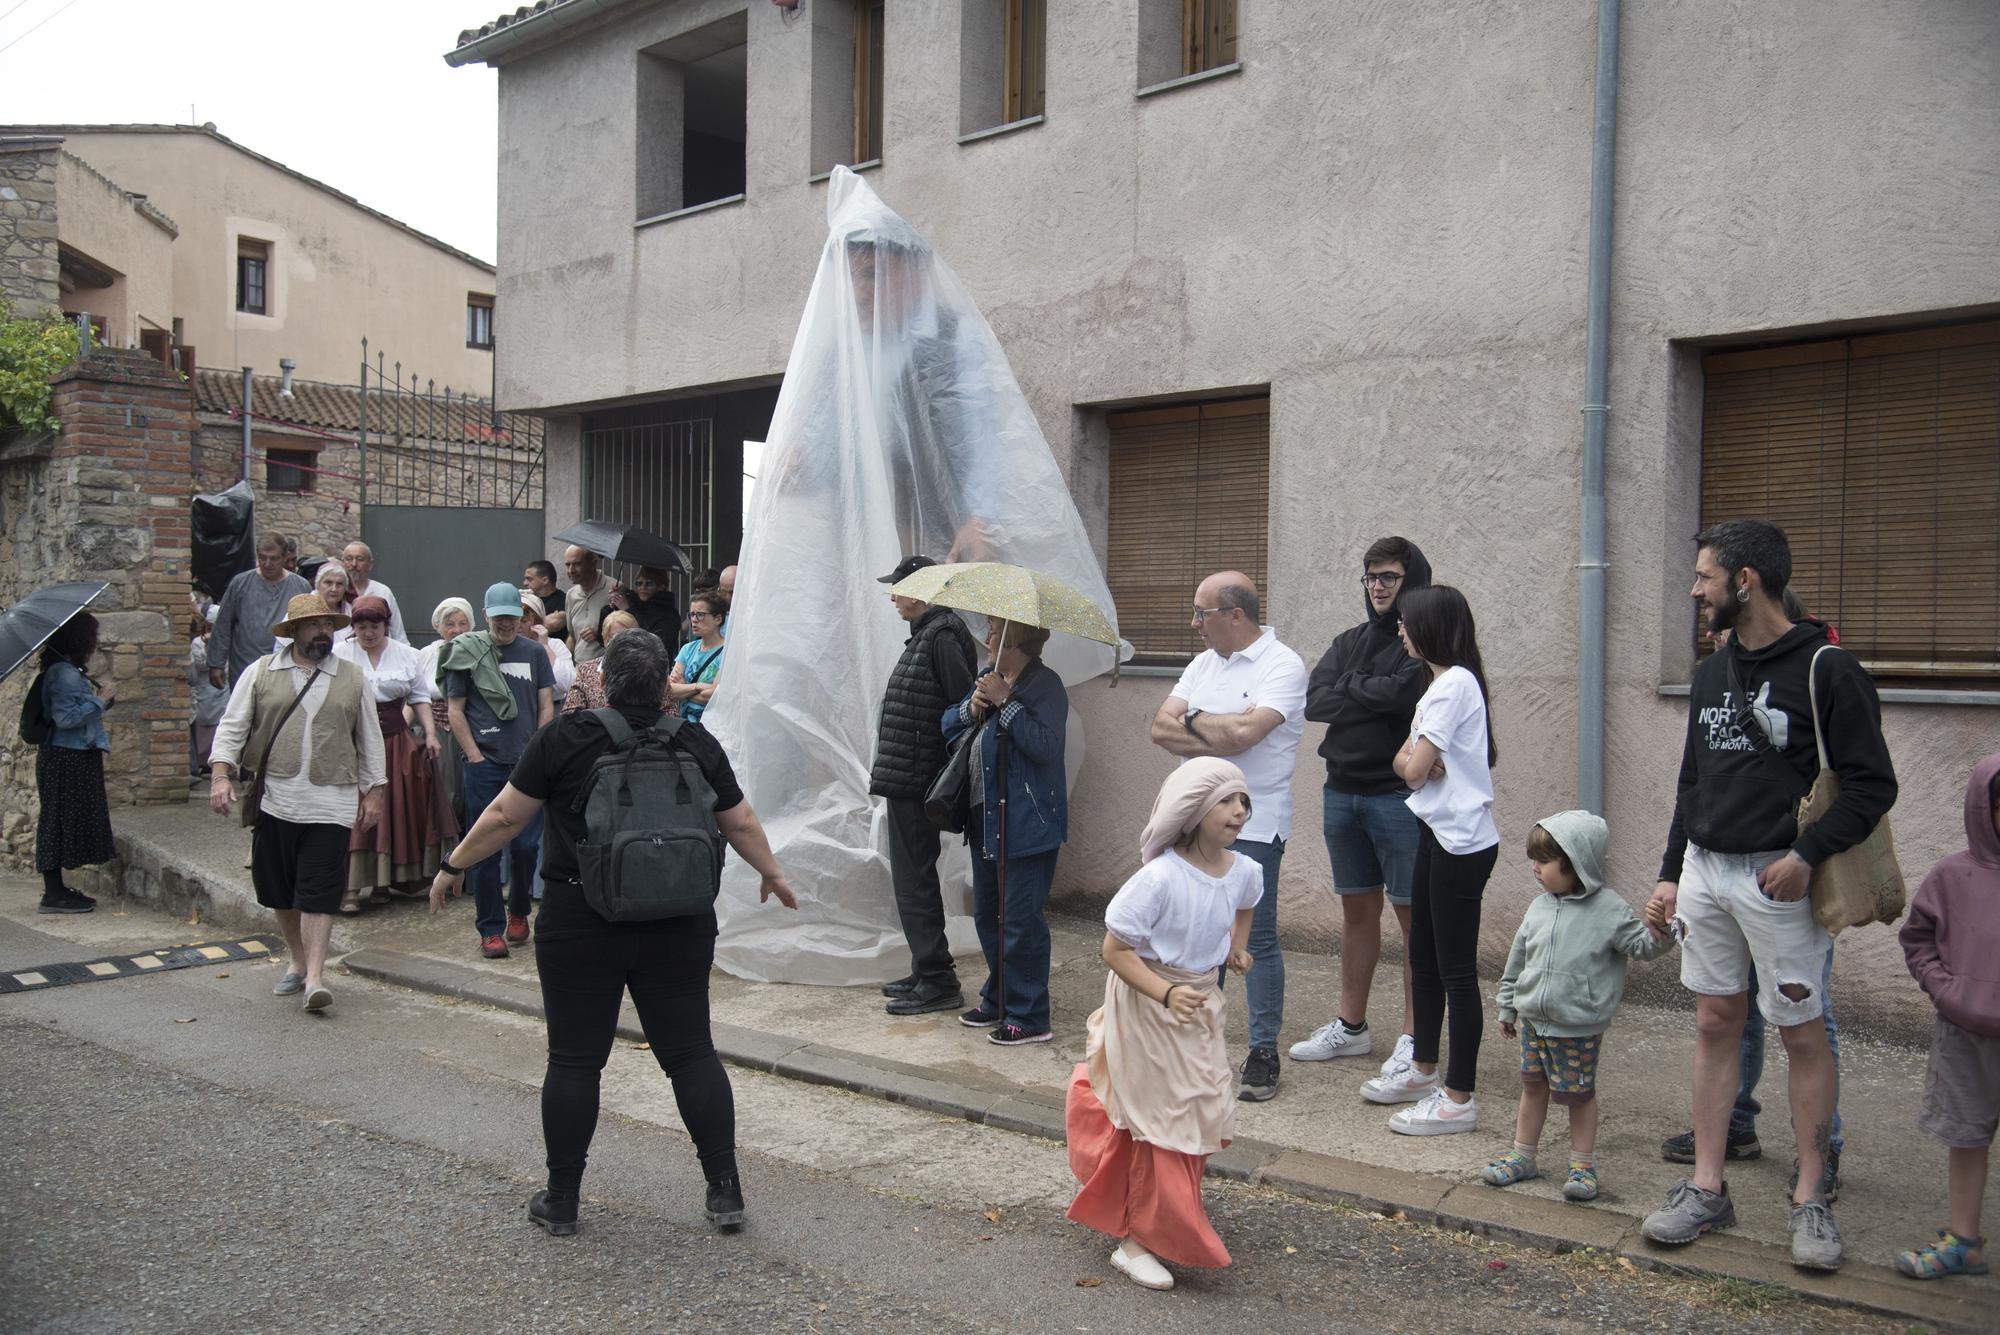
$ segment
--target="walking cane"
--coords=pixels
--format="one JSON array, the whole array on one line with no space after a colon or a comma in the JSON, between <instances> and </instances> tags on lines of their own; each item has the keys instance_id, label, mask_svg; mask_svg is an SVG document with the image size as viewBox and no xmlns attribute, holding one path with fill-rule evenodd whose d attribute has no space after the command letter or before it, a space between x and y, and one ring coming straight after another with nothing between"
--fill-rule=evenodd
<instances>
[{"instance_id":1,"label":"walking cane","mask_svg":"<svg viewBox=\"0 0 2000 1335\"><path fill-rule=\"evenodd\" d=\"M1005 1022L1006 1006L1006 983L1004 969L1005 941L1005 910L1007 854L1007 778L1009 739L1007 732L1001 731L996 734L996 782L999 790L998 807L998 850L996 874L997 899L996 970L998 975L997 1012L1000 1024Z\"/></svg>"}]
</instances>

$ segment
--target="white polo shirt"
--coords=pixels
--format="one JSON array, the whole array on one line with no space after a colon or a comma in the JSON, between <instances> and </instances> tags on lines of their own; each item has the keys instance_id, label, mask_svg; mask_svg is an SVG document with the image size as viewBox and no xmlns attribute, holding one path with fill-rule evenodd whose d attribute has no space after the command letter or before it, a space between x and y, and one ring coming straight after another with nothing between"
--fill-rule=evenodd
<instances>
[{"instance_id":1,"label":"white polo shirt","mask_svg":"<svg viewBox=\"0 0 2000 1335\"><path fill-rule=\"evenodd\" d=\"M1277 640L1273 629L1266 626L1256 641L1226 658L1208 649L1188 664L1171 695L1208 714L1239 715L1254 706L1278 711L1284 721L1243 754L1225 757L1243 771L1250 793L1253 811L1239 838L1256 842L1292 837L1292 781L1297 751L1303 735L1308 673L1300 655Z\"/></svg>"}]
</instances>

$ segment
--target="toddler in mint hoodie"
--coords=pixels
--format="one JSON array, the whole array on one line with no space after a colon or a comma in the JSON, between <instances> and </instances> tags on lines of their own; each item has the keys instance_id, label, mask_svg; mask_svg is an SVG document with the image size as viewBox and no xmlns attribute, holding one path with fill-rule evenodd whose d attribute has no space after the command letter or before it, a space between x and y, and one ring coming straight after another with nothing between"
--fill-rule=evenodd
<instances>
[{"instance_id":1,"label":"toddler in mint hoodie","mask_svg":"<svg viewBox=\"0 0 2000 1335\"><path fill-rule=\"evenodd\" d=\"M1531 831L1526 850L1543 893L1534 898L1514 939L1498 990L1499 1029L1506 1038L1520 1038L1522 1086L1513 1150L1484 1169L1483 1181L1501 1187L1539 1176L1535 1156L1551 1098L1568 1109L1572 1156L1563 1195L1578 1202L1594 1199L1599 1192L1594 1153L1597 1128L1596 1075L1601 1041L1623 998L1627 959L1652 959L1672 948L1672 938L1654 934L1616 892L1603 884L1608 827L1602 818L1584 811L1565 811L1544 819Z\"/></svg>"}]
</instances>

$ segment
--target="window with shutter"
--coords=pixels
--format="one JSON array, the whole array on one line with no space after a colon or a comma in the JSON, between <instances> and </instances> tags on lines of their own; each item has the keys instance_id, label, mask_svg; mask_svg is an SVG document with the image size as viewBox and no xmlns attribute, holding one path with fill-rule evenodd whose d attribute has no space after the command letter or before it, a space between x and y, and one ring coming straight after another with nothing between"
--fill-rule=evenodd
<instances>
[{"instance_id":1,"label":"window with shutter","mask_svg":"<svg viewBox=\"0 0 2000 1335\"><path fill-rule=\"evenodd\" d=\"M869 162L881 159L883 146L884 40L885 0L854 0L854 138L853 157L856 162Z\"/></svg>"},{"instance_id":2,"label":"window with shutter","mask_svg":"<svg viewBox=\"0 0 2000 1335\"><path fill-rule=\"evenodd\" d=\"M1005 58L1003 104L1003 124L1045 114L1046 36L1046 0L1005 0Z\"/></svg>"},{"instance_id":3,"label":"window with shutter","mask_svg":"<svg viewBox=\"0 0 2000 1335\"><path fill-rule=\"evenodd\" d=\"M1264 620L1273 620L1268 595L1269 398L1255 398L1119 411L1109 415L1110 457L1107 573L1123 636L1135 646L1135 664L1182 665L1203 647L1189 623L1194 590L1202 578L1221 570L1241 569L1265 595Z\"/></svg>"},{"instance_id":4,"label":"window with shutter","mask_svg":"<svg viewBox=\"0 0 2000 1335\"><path fill-rule=\"evenodd\" d=\"M1834 624L1847 647L1879 677L1931 684L1988 684L2000 678L2000 322L1983 322L1710 355L1704 359L1701 513L1704 525L1735 517L1766 517L1787 531L1793 554L1792 586L1812 614Z\"/></svg>"}]
</instances>

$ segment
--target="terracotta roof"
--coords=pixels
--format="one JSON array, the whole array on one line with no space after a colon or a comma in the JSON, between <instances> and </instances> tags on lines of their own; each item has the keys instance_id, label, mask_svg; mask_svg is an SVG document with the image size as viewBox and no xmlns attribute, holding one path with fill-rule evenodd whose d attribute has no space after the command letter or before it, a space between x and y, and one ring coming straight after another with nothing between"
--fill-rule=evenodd
<instances>
[{"instance_id":1,"label":"terracotta roof","mask_svg":"<svg viewBox=\"0 0 2000 1335\"><path fill-rule=\"evenodd\" d=\"M371 388L367 404L370 441L397 438L445 443L504 445L516 439L517 426L527 426L517 415L502 413L500 429L493 428L490 405L484 400L388 394ZM294 379L291 396L280 394L281 377L253 377L252 408L254 419L336 434L352 439L361 426L362 397L357 386ZM198 413L234 418L241 405L241 372L198 368L192 379Z\"/></svg>"},{"instance_id":2,"label":"terracotta roof","mask_svg":"<svg viewBox=\"0 0 2000 1335\"><path fill-rule=\"evenodd\" d=\"M222 134L210 123L194 125L132 123L110 124L0 125L0 137L21 136L83 136L95 133L142 134L184 134L205 135L228 147L310 186L438 249L490 273L496 272L494 264L470 254L365 204L348 194L242 145ZM544 4L564 3L568 0L543 0Z\"/></svg>"}]
</instances>

